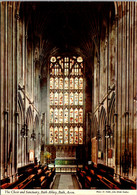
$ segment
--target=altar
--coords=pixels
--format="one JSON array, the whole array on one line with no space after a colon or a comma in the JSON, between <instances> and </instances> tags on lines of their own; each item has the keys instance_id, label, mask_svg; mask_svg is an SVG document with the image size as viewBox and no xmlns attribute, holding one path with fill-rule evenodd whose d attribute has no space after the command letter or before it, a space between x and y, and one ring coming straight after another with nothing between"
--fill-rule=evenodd
<instances>
[{"instance_id":1,"label":"altar","mask_svg":"<svg viewBox=\"0 0 137 195\"><path fill-rule=\"evenodd\" d=\"M78 163L76 157L76 148L74 147L69 146L65 147L60 147L62 146L56 148L56 155L55 164L56 172L64 172L64 173L66 172L75 173L77 169Z\"/></svg>"}]
</instances>

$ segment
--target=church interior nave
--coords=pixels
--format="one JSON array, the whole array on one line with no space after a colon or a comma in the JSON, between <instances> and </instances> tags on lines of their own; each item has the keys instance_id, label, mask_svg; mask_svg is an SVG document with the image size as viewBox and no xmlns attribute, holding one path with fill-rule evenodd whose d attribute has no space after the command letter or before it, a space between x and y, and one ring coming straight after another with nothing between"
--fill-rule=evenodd
<instances>
[{"instance_id":1,"label":"church interior nave","mask_svg":"<svg viewBox=\"0 0 137 195\"><path fill-rule=\"evenodd\" d=\"M0 159L1 189L8 189L92 189L136 189L136 177L137 173L136 164L136 129L137 119L136 115L137 91L136 89L137 79L137 6L136 1L116 2L117 1L106 2L78 1L74 2L68 1L46 2L5 1L0 3L0 107Z\"/></svg>"}]
</instances>

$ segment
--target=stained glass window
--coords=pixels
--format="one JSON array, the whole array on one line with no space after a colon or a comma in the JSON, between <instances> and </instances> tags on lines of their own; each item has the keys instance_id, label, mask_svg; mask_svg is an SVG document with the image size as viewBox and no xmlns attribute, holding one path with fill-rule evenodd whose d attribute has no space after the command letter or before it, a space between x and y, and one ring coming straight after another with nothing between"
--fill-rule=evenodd
<instances>
[{"instance_id":1,"label":"stained glass window","mask_svg":"<svg viewBox=\"0 0 137 195\"><path fill-rule=\"evenodd\" d=\"M68 144L68 128L69 127L65 126L64 131L64 143L67 144Z\"/></svg>"},{"instance_id":2,"label":"stained glass window","mask_svg":"<svg viewBox=\"0 0 137 195\"><path fill-rule=\"evenodd\" d=\"M50 95L50 105L53 105L54 95L53 97L53 92L51 92Z\"/></svg>"},{"instance_id":3,"label":"stained glass window","mask_svg":"<svg viewBox=\"0 0 137 195\"><path fill-rule=\"evenodd\" d=\"M74 80L71 76L70 81L70 89L74 89Z\"/></svg>"},{"instance_id":4,"label":"stained glass window","mask_svg":"<svg viewBox=\"0 0 137 195\"><path fill-rule=\"evenodd\" d=\"M78 105L78 93L76 91L75 96L75 105Z\"/></svg>"},{"instance_id":5,"label":"stained glass window","mask_svg":"<svg viewBox=\"0 0 137 195\"><path fill-rule=\"evenodd\" d=\"M68 110L67 107L64 111L64 123L68 123Z\"/></svg>"},{"instance_id":6,"label":"stained glass window","mask_svg":"<svg viewBox=\"0 0 137 195\"><path fill-rule=\"evenodd\" d=\"M50 89L53 89L54 88L53 83L54 85L54 78L51 77L50 80Z\"/></svg>"},{"instance_id":7,"label":"stained glass window","mask_svg":"<svg viewBox=\"0 0 137 195\"><path fill-rule=\"evenodd\" d=\"M83 75L83 61L82 57L77 57L73 56L72 58L68 57L59 57L61 56L55 57L54 56L50 58L50 99L49 97L50 103L50 122L49 126L50 130L49 143L52 144L83 144L83 123L84 119L83 104L83 94L84 90L83 81L84 80Z\"/></svg>"},{"instance_id":8,"label":"stained glass window","mask_svg":"<svg viewBox=\"0 0 137 195\"><path fill-rule=\"evenodd\" d=\"M53 109L51 107L50 112L50 123L53 123Z\"/></svg>"},{"instance_id":9,"label":"stained glass window","mask_svg":"<svg viewBox=\"0 0 137 195\"><path fill-rule=\"evenodd\" d=\"M55 77L55 87L53 88L58 89L58 79L59 78Z\"/></svg>"},{"instance_id":10,"label":"stained glass window","mask_svg":"<svg viewBox=\"0 0 137 195\"><path fill-rule=\"evenodd\" d=\"M63 93L61 93L63 92L59 93L59 105L63 105Z\"/></svg>"},{"instance_id":11,"label":"stained glass window","mask_svg":"<svg viewBox=\"0 0 137 195\"><path fill-rule=\"evenodd\" d=\"M75 127L74 136L74 143L77 144L78 144L78 127Z\"/></svg>"},{"instance_id":12,"label":"stained glass window","mask_svg":"<svg viewBox=\"0 0 137 195\"><path fill-rule=\"evenodd\" d=\"M70 110L70 123L73 123L74 121L74 113L72 107Z\"/></svg>"},{"instance_id":13,"label":"stained glass window","mask_svg":"<svg viewBox=\"0 0 137 195\"><path fill-rule=\"evenodd\" d=\"M81 126L79 129L79 144L83 144L83 128Z\"/></svg>"},{"instance_id":14,"label":"stained glass window","mask_svg":"<svg viewBox=\"0 0 137 195\"><path fill-rule=\"evenodd\" d=\"M78 123L78 109L76 107L75 111L74 116L75 114L74 121L76 123Z\"/></svg>"},{"instance_id":15,"label":"stained glass window","mask_svg":"<svg viewBox=\"0 0 137 195\"><path fill-rule=\"evenodd\" d=\"M63 78L61 78L63 77L59 78L59 88L62 89L63 89Z\"/></svg>"},{"instance_id":16,"label":"stained glass window","mask_svg":"<svg viewBox=\"0 0 137 195\"><path fill-rule=\"evenodd\" d=\"M73 105L74 101L73 97L73 93L71 91L70 96L70 105Z\"/></svg>"},{"instance_id":17,"label":"stained glass window","mask_svg":"<svg viewBox=\"0 0 137 195\"><path fill-rule=\"evenodd\" d=\"M59 110L59 123L63 123L63 109L61 107Z\"/></svg>"},{"instance_id":18,"label":"stained glass window","mask_svg":"<svg viewBox=\"0 0 137 195\"><path fill-rule=\"evenodd\" d=\"M74 136L73 131L73 127L70 127L70 144L73 144Z\"/></svg>"},{"instance_id":19,"label":"stained glass window","mask_svg":"<svg viewBox=\"0 0 137 195\"><path fill-rule=\"evenodd\" d=\"M61 127L59 127L59 144L62 144L63 142L63 128Z\"/></svg>"},{"instance_id":20,"label":"stained glass window","mask_svg":"<svg viewBox=\"0 0 137 195\"><path fill-rule=\"evenodd\" d=\"M65 78L65 87L63 88L68 89L68 78Z\"/></svg>"},{"instance_id":21,"label":"stained glass window","mask_svg":"<svg viewBox=\"0 0 137 195\"><path fill-rule=\"evenodd\" d=\"M83 105L83 93L80 92L79 95L79 105Z\"/></svg>"},{"instance_id":22,"label":"stained glass window","mask_svg":"<svg viewBox=\"0 0 137 195\"><path fill-rule=\"evenodd\" d=\"M80 108L79 113L79 123L83 123L83 109Z\"/></svg>"},{"instance_id":23,"label":"stained glass window","mask_svg":"<svg viewBox=\"0 0 137 195\"><path fill-rule=\"evenodd\" d=\"M76 76L75 81L75 89L78 89L78 78Z\"/></svg>"},{"instance_id":24,"label":"stained glass window","mask_svg":"<svg viewBox=\"0 0 137 195\"><path fill-rule=\"evenodd\" d=\"M58 93L56 91L55 96L55 101L54 99L55 105L58 105Z\"/></svg>"},{"instance_id":25,"label":"stained glass window","mask_svg":"<svg viewBox=\"0 0 137 195\"><path fill-rule=\"evenodd\" d=\"M55 127L54 130L54 143L57 144L58 142L58 127Z\"/></svg>"},{"instance_id":26,"label":"stained glass window","mask_svg":"<svg viewBox=\"0 0 137 195\"><path fill-rule=\"evenodd\" d=\"M53 140L54 136L52 135L54 135L53 131L53 127L51 125L50 130L50 144L53 144Z\"/></svg>"},{"instance_id":27,"label":"stained glass window","mask_svg":"<svg viewBox=\"0 0 137 195\"><path fill-rule=\"evenodd\" d=\"M68 105L68 94L67 91L64 95L64 105Z\"/></svg>"},{"instance_id":28,"label":"stained glass window","mask_svg":"<svg viewBox=\"0 0 137 195\"><path fill-rule=\"evenodd\" d=\"M56 108L54 112L54 122L57 123L58 123L58 109Z\"/></svg>"},{"instance_id":29,"label":"stained glass window","mask_svg":"<svg viewBox=\"0 0 137 195\"><path fill-rule=\"evenodd\" d=\"M80 77L79 80L79 89L83 89L83 78Z\"/></svg>"}]
</instances>

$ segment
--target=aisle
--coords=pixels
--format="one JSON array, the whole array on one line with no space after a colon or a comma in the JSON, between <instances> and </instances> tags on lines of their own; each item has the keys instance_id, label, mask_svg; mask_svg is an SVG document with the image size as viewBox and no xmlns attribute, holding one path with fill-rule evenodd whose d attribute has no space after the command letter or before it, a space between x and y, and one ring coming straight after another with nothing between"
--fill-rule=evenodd
<instances>
[{"instance_id":1,"label":"aisle","mask_svg":"<svg viewBox=\"0 0 137 195\"><path fill-rule=\"evenodd\" d=\"M67 174L62 174L58 175L57 173L52 189L79 189L79 185L78 183L75 175Z\"/></svg>"}]
</instances>

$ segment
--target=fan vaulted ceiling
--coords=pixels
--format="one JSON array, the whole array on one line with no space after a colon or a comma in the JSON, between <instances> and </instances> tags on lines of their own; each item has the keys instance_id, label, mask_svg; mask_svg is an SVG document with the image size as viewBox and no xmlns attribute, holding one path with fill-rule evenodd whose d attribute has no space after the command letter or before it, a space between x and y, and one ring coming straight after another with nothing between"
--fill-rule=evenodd
<instances>
[{"instance_id":1,"label":"fan vaulted ceiling","mask_svg":"<svg viewBox=\"0 0 137 195\"><path fill-rule=\"evenodd\" d=\"M64 53L71 53L85 57L93 56L92 55L94 44L98 44L97 43L99 39L100 27L100 23L103 17L108 17L108 13L110 9L113 9L113 3L111 2L106 3L84 2L30 2L22 3L26 10L27 16L31 16L31 31L32 31L40 35L44 41L42 53L48 56L61 54Z\"/></svg>"}]
</instances>

